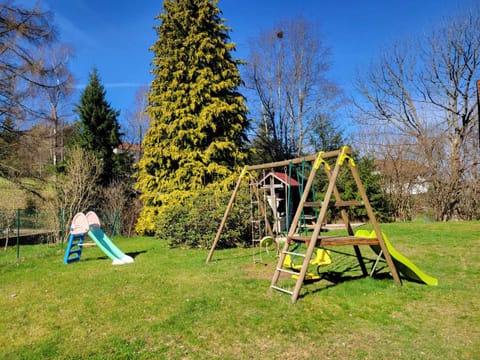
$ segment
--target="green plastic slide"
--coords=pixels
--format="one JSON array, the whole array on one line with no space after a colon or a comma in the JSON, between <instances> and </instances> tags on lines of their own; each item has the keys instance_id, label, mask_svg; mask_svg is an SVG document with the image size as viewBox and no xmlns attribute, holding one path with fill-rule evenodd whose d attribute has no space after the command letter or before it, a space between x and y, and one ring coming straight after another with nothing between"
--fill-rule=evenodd
<instances>
[{"instance_id":1,"label":"green plastic slide","mask_svg":"<svg viewBox=\"0 0 480 360\"><path fill-rule=\"evenodd\" d=\"M425 283L427 285L432 286L436 286L439 280L425 273L421 270L412 262L406 257L395 249L388 239L386 235L382 232L383 238L389 252L393 260L398 271L401 273L407 278L413 281ZM377 238L375 231L369 232L366 230L358 230L355 234L355 236L367 238ZM381 247L377 245L370 246L374 252L378 255L381 253Z\"/></svg>"},{"instance_id":2,"label":"green plastic slide","mask_svg":"<svg viewBox=\"0 0 480 360\"><path fill-rule=\"evenodd\" d=\"M88 234L89 236L109 258L113 260L113 265L119 265L126 264L134 262L133 258L123 253L108 237L99 226L91 225Z\"/></svg>"}]
</instances>

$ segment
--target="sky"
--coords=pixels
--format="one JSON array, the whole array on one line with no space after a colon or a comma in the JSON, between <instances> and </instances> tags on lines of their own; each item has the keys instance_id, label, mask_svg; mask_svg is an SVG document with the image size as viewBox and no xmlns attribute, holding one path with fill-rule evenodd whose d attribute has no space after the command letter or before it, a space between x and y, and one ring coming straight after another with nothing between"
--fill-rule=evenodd
<instances>
[{"instance_id":1,"label":"sky","mask_svg":"<svg viewBox=\"0 0 480 360\"><path fill-rule=\"evenodd\" d=\"M480 9L480 0L219 0L218 4L226 23L232 30L230 34L231 40L237 44L236 59L247 59L249 51L249 41L263 31L270 30L280 21L301 16L318 25L326 45L331 48L331 61L330 78L348 93L356 74L375 60L383 48L394 42L417 36L429 31L452 14L473 8ZM120 120L134 107L135 94L141 86L148 86L152 79L151 70L153 54L149 49L158 37L153 27L160 24L155 18L162 12L162 0L16 0L17 4L28 5L41 4L43 9L52 11L61 42L73 47L73 55L70 61L70 69L76 80L76 92L72 102L77 103L82 89L88 82L89 73L96 67L106 91L106 98L113 108L121 111Z\"/></svg>"}]
</instances>

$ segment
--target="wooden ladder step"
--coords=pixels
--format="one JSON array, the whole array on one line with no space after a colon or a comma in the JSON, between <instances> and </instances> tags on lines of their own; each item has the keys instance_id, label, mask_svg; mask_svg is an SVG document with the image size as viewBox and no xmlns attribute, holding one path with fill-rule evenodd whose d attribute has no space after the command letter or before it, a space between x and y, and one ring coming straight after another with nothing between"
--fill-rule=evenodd
<instances>
[{"instance_id":1,"label":"wooden ladder step","mask_svg":"<svg viewBox=\"0 0 480 360\"><path fill-rule=\"evenodd\" d=\"M304 207L320 207L322 206L322 202L304 202Z\"/></svg>"},{"instance_id":2,"label":"wooden ladder step","mask_svg":"<svg viewBox=\"0 0 480 360\"><path fill-rule=\"evenodd\" d=\"M277 267L276 270L280 272L285 273L292 275L298 275L299 273L299 271L290 270L290 269L281 268Z\"/></svg>"},{"instance_id":3,"label":"wooden ladder step","mask_svg":"<svg viewBox=\"0 0 480 360\"><path fill-rule=\"evenodd\" d=\"M293 295L293 291L288 290L275 285L271 285L271 288L288 294Z\"/></svg>"},{"instance_id":4,"label":"wooden ladder step","mask_svg":"<svg viewBox=\"0 0 480 360\"><path fill-rule=\"evenodd\" d=\"M283 254L286 254L294 256L299 256L304 257L307 256L303 253L299 253L287 251L283 251Z\"/></svg>"},{"instance_id":5,"label":"wooden ladder step","mask_svg":"<svg viewBox=\"0 0 480 360\"><path fill-rule=\"evenodd\" d=\"M348 207L359 206L363 206L365 205L363 201L359 201L353 200L355 201L345 201L341 200L343 201L336 201L335 204L336 207Z\"/></svg>"}]
</instances>

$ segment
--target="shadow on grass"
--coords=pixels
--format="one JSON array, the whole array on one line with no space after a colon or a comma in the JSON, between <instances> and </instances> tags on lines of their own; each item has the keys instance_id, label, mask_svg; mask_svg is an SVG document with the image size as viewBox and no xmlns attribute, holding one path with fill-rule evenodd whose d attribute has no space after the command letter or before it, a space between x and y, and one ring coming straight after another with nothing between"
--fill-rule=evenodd
<instances>
[{"instance_id":1,"label":"shadow on grass","mask_svg":"<svg viewBox=\"0 0 480 360\"><path fill-rule=\"evenodd\" d=\"M132 252L128 252L125 254L135 259L137 256L143 254L147 252L147 250L142 250L140 251Z\"/></svg>"},{"instance_id":2,"label":"shadow on grass","mask_svg":"<svg viewBox=\"0 0 480 360\"><path fill-rule=\"evenodd\" d=\"M344 283L370 277L379 280L393 279L386 264L381 263L377 264L375 271L370 275L363 274L361 267L355 255L336 251L345 257L340 265L319 266L317 269L317 273L319 277L311 280L304 280L305 285L317 283L323 281L324 283L318 287L309 291L308 294L318 293ZM375 263L375 259L362 258L369 274ZM307 296L307 292L298 296L301 297Z\"/></svg>"},{"instance_id":3,"label":"shadow on grass","mask_svg":"<svg viewBox=\"0 0 480 360\"><path fill-rule=\"evenodd\" d=\"M82 261L93 261L104 260L108 260L109 258L108 256L105 255L101 256L82 259ZM124 253L127 255L135 259L137 256L143 254L147 252L147 250L142 250L140 251Z\"/></svg>"}]
</instances>

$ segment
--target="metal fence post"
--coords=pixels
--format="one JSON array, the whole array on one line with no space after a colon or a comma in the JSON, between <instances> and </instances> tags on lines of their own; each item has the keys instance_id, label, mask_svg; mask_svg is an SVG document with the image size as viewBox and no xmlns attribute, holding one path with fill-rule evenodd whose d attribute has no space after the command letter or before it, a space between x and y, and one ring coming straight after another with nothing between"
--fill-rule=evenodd
<instances>
[{"instance_id":1,"label":"metal fence post","mask_svg":"<svg viewBox=\"0 0 480 360\"><path fill-rule=\"evenodd\" d=\"M17 208L16 211L16 229L17 237L16 235L17 240L16 245L16 253L17 261L19 260L20 254L20 209Z\"/></svg>"},{"instance_id":2,"label":"metal fence post","mask_svg":"<svg viewBox=\"0 0 480 360\"><path fill-rule=\"evenodd\" d=\"M59 223L60 228L60 232L59 230L61 242L61 246L63 249L64 243L64 239L65 221L65 215L64 208L60 208L59 211L59 219L60 225Z\"/></svg>"}]
</instances>

